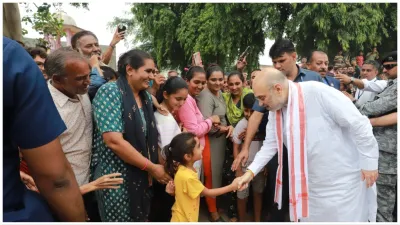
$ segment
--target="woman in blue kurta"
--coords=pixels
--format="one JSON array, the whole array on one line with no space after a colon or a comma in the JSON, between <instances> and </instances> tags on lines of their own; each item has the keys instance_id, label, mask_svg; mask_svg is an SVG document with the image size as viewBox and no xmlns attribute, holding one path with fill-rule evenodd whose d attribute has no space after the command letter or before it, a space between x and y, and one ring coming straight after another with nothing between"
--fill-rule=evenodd
<instances>
[{"instance_id":1,"label":"woman in blue kurta","mask_svg":"<svg viewBox=\"0 0 400 225\"><path fill-rule=\"evenodd\" d=\"M162 183L166 183L171 179L165 172L163 166L158 163L157 129L152 106L151 96L147 91L149 80L153 78L155 67L150 55L140 50L131 50L121 56L118 62L119 79L115 82L110 82L102 86L98 91L93 101L93 108L95 124L92 166L91 164L93 180L111 172L118 172L122 174L124 182L119 189L112 189L96 191L101 219L105 222L144 222L148 220L152 191L153 178Z\"/></svg>"}]
</instances>

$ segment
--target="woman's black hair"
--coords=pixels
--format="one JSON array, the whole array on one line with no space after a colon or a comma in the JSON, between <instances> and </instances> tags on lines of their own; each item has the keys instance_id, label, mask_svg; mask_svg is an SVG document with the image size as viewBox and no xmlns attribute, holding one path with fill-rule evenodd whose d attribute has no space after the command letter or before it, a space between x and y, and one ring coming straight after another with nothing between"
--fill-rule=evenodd
<instances>
[{"instance_id":1,"label":"woman's black hair","mask_svg":"<svg viewBox=\"0 0 400 225\"><path fill-rule=\"evenodd\" d=\"M193 151L196 146L195 135L192 133L187 132L183 132L175 136L172 140L170 144L165 146L163 149L166 157L165 170L171 177L174 177L177 171L179 164L181 164L185 165L186 163L184 158L185 154L189 154L189 155L193 154Z\"/></svg>"},{"instance_id":2,"label":"woman's black hair","mask_svg":"<svg viewBox=\"0 0 400 225\"><path fill-rule=\"evenodd\" d=\"M206 78L207 80L211 77L212 73L217 72L222 72L223 75L224 73L222 69L219 65L215 64L210 64L207 69L206 72Z\"/></svg>"},{"instance_id":3,"label":"woman's black hair","mask_svg":"<svg viewBox=\"0 0 400 225\"><path fill-rule=\"evenodd\" d=\"M228 78L228 82L230 78L234 76L239 76L240 80L244 83L244 77L242 73L238 71L233 71L229 73Z\"/></svg>"},{"instance_id":4,"label":"woman's black hair","mask_svg":"<svg viewBox=\"0 0 400 225\"><path fill-rule=\"evenodd\" d=\"M195 73L204 73L204 74L206 73L204 69L202 67L198 66L193 66L189 68L184 77L184 79L187 81L189 81L194 78L193 77Z\"/></svg>"},{"instance_id":5,"label":"woman's black hair","mask_svg":"<svg viewBox=\"0 0 400 225\"><path fill-rule=\"evenodd\" d=\"M180 77L172 77L168 79L162 87L161 89L161 93L163 93L164 91L168 94L167 95L175 94L178 90L183 89L183 88L188 89L188 86L185 80ZM163 94L162 96L162 100L158 102L161 103L164 99Z\"/></svg>"},{"instance_id":6,"label":"woman's black hair","mask_svg":"<svg viewBox=\"0 0 400 225\"><path fill-rule=\"evenodd\" d=\"M255 95L252 93L248 93L243 99L243 104L244 108L250 109L248 108L252 109L256 99L255 100Z\"/></svg>"},{"instance_id":7,"label":"woman's black hair","mask_svg":"<svg viewBox=\"0 0 400 225\"><path fill-rule=\"evenodd\" d=\"M100 68L103 72L104 79L107 81L109 81L113 79L113 78L118 79L118 77L119 77L117 72L111 68L107 66L100 66Z\"/></svg>"},{"instance_id":8,"label":"woman's black hair","mask_svg":"<svg viewBox=\"0 0 400 225\"><path fill-rule=\"evenodd\" d=\"M145 59L152 59L152 57L147 53L141 50L135 49L134 49L127 52L126 52L119 57L118 64L118 73L121 75L126 76L126 66L129 65L134 69L136 70L143 66L144 64Z\"/></svg>"}]
</instances>

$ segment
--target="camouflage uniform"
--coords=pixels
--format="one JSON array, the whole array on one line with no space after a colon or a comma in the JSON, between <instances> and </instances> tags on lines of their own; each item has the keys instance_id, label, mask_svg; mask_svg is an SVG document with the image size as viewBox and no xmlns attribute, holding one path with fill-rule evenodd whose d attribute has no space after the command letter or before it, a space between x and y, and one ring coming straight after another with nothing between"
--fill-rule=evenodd
<instances>
[{"instance_id":1,"label":"camouflage uniform","mask_svg":"<svg viewBox=\"0 0 400 225\"><path fill-rule=\"evenodd\" d=\"M397 123L396 125L381 127L374 127L373 132L378 142L379 148L379 176L376 183L377 185L377 199L378 203L377 222L393 222L393 214L396 196L397 172ZM361 113L369 117L378 117L389 114L393 112L397 112L397 78L393 80L388 80L388 85L381 93L376 96L374 101L368 102L359 107Z\"/></svg>"}]
</instances>

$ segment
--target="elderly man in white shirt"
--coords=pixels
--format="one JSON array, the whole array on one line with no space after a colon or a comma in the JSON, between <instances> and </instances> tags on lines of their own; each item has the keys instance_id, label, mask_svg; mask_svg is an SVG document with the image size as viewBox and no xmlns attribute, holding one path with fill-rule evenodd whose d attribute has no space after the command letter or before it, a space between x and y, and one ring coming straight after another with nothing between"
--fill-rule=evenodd
<instances>
[{"instance_id":1,"label":"elderly man in white shirt","mask_svg":"<svg viewBox=\"0 0 400 225\"><path fill-rule=\"evenodd\" d=\"M48 83L49 90L57 109L67 128L65 132L60 135L60 140L64 153L72 168L76 178L82 194L101 189L113 188L114 189L119 188L117 185L122 183L122 178L117 178L122 174L116 173L106 175L92 182L89 182L90 168L90 163L92 152L93 125L91 103L87 93L90 82L90 69L89 61L75 51L66 49L58 49L50 54L46 60L44 67L46 72L51 79ZM88 204L92 201L84 194L84 202L90 217L90 211L95 210Z\"/></svg>"},{"instance_id":2,"label":"elderly man in white shirt","mask_svg":"<svg viewBox=\"0 0 400 225\"><path fill-rule=\"evenodd\" d=\"M371 125L367 117L361 115L352 102L341 93L321 83L312 81L297 84L287 80L283 73L275 69L270 68L265 70L256 77L254 88L254 92L260 103L270 111L265 140L261 149L257 154L252 164L248 167L248 171L242 176L239 182L239 188L243 189L257 173L259 173L272 157L278 152L279 161L282 162L283 144L287 147L289 163L289 197L290 217L291 221L312 222L367 222L370 213L368 193L368 188L374 185L378 175L378 144L373 135ZM277 182L275 200L281 208L282 184L281 164L277 172Z\"/></svg>"}]
</instances>

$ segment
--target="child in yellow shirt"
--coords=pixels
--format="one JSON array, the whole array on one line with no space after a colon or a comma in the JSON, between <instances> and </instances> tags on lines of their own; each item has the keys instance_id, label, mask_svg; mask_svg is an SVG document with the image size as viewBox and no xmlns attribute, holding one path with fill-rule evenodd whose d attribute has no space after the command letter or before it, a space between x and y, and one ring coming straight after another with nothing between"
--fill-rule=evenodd
<instances>
[{"instance_id":1,"label":"child in yellow shirt","mask_svg":"<svg viewBox=\"0 0 400 225\"><path fill-rule=\"evenodd\" d=\"M200 195L208 197L215 197L238 189L238 179L236 179L229 185L221 188L209 189L204 186L198 178L196 171L193 166L194 163L202 158L202 153L203 147L201 147L199 140L193 133L181 133L174 137L169 145L165 146L164 150L166 157L165 169L170 175L174 177L174 183L170 182L167 186L167 192L175 195L175 203L172 208L172 215L171 222L198 222L200 201Z\"/></svg>"}]
</instances>

